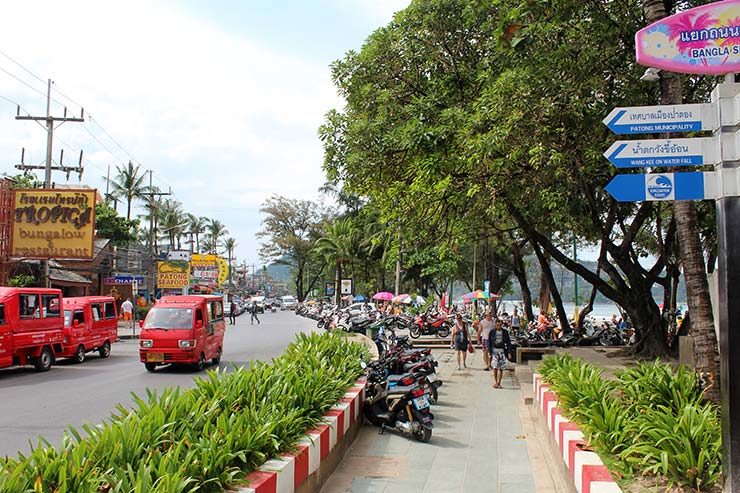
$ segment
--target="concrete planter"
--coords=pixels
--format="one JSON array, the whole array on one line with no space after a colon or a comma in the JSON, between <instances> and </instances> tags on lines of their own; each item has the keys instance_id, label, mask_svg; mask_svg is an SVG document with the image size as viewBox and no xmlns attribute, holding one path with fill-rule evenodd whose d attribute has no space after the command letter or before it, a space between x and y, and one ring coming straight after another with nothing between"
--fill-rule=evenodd
<instances>
[{"instance_id":1,"label":"concrete planter","mask_svg":"<svg viewBox=\"0 0 740 493\"><path fill-rule=\"evenodd\" d=\"M359 379L340 402L336 404L325 414L323 422L315 428L306 431L306 436L300 441L294 454L284 454L279 458L268 461L258 470L248 476L249 485L236 490L236 493L310 493L317 492L332 473L356 437L362 422L362 407L364 396L365 379Z\"/></svg>"},{"instance_id":2,"label":"concrete planter","mask_svg":"<svg viewBox=\"0 0 740 493\"><path fill-rule=\"evenodd\" d=\"M558 406L558 400L557 396L539 374L535 373L533 377L533 383L536 403L537 407L544 417L548 429L551 433L555 443L559 449L566 467L570 473L576 490L580 493L621 493L621 489L611 475L601 459L595 452L583 449L586 444L583 433L579 429L577 425L564 417L562 411Z\"/></svg>"}]
</instances>

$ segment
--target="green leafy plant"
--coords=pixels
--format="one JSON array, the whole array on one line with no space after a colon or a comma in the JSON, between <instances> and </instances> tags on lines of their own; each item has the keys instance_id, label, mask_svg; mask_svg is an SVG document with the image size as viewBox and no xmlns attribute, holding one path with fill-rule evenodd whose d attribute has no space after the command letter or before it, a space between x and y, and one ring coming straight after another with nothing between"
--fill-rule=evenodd
<instances>
[{"instance_id":1,"label":"green leafy plant","mask_svg":"<svg viewBox=\"0 0 740 493\"><path fill-rule=\"evenodd\" d=\"M293 448L306 430L320 422L326 410L338 401L361 373L360 361L368 357L366 349L334 334L310 335L299 334L283 355L270 364L253 362L249 369L237 368L230 372L212 371L196 381L196 387L188 390L168 389L161 392L148 391L144 397L135 396L133 409L118 406L116 412L103 425L82 427L85 435L71 428L58 449L43 440L27 455L0 459L0 491L94 493L102 491L171 493L220 492L231 485L243 483L246 476L268 459Z\"/></svg>"}]
</instances>

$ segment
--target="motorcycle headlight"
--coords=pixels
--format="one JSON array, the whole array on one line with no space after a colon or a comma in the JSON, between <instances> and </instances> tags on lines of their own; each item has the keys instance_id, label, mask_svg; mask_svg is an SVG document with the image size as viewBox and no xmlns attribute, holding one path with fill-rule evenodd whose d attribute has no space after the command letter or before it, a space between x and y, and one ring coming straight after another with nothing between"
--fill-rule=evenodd
<instances>
[{"instance_id":1,"label":"motorcycle headlight","mask_svg":"<svg viewBox=\"0 0 740 493\"><path fill-rule=\"evenodd\" d=\"M153 341L151 340L140 340L140 346L143 348L149 348L153 347Z\"/></svg>"}]
</instances>

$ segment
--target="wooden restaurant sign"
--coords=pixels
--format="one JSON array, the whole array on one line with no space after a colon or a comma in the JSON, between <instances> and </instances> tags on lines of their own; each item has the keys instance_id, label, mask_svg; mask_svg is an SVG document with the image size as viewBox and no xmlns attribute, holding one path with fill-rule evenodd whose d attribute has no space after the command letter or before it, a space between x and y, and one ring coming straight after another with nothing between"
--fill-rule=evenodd
<instances>
[{"instance_id":1,"label":"wooden restaurant sign","mask_svg":"<svg viewBox=\"0 0 740 493\"><path fill-rule=\"evenodd\" d=\"M679 73L720 75L740 71L740 0L725 0L690 9L665 18L642 29L636 33L636 42L637 62L642 65Z\"/></svg>"},{"instance_id":2,"label":"wooden restaurant sign","mask_svg":"<svg viewBox=\"0 0 740 493\"><path fill-rule=\"evenodd\" d=\"M14 194L14 207L11 242L11 257L43 259L92 259L94 254L93 244L94 240L96 190L87 189L74 190L46 189L15 189Z\"/></svg>"}]
</instances>

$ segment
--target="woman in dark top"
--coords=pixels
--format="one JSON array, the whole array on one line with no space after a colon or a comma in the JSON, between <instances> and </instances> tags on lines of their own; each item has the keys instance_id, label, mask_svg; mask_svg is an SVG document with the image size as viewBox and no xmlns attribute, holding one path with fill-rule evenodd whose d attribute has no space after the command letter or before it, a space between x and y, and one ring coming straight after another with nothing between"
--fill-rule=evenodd
<instances>
[{"instance_id":1,"label":"woman in dark top","mask_svg":"<svg viewBox=\"0 0 740 493\"><path fill-rule=\"evenodd\" d=\"M455 318L456 320L452 332L452 339L454 343L456 352L456 358L458 369L467 368L466 361L468 345L468 333L461 315L457 314Z\"/></svg>"}]
</instances>

